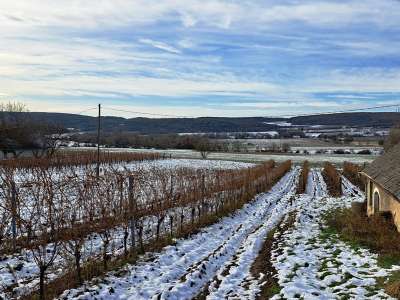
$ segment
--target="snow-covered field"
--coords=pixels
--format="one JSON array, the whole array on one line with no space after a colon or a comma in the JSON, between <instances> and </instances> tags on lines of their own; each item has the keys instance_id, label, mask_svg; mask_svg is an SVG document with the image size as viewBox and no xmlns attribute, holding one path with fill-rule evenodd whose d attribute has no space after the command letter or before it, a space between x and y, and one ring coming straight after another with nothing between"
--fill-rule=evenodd
<instances>
[{"instance_id":1,"label":"snow-covered field","mask_svg":"<svg viewBox=\"0 0 400 300\"><path fill-rule=\"evenodd\" d=\"M253 153L231 153L213 152L208 155L208 159L221 161L221 160L249 162L253 163L262 162L270 160L274 160L277 162L282 162L288 160L292 160L293 163L298 164L302 164L306 160L313 164L320 165L326 161L336 164L343 164L343 162L348 161L357 164L369 163L376 159L376 155L346 154L328 154L330 153L322 154L275 154ZM167 157L191 159L201 159L201 156L199 152L191 150L181 150L173 149L169 150L141 149L115 148L109 148L108 151L112 151L119 152L123 151L132 152L144 152L159 153ZM85 149L94 149L92 148L84 148ZM71 147L71 151L75 150ZM78 150L82 148L75 148Z\"/></svg>"},{"instance_id":2,"label":"snow-covered field","mask_svg":"<svg viewBox=\"0 0 400 300\"><path fill-rule=\"evenodd\" d=\"M174 245L164 247L160 253L147 253L140 258L136 264L127 265L120 269L108 272L104 277L95 279L78 288L64 291L59 299L194 299L258 299L265 283L272 279L262 273L254 274L252 268L270 232L281 227L283 232L275 233L271 251L271 262L276 272L274 276L280 287L273 299L391 299L385 292L376 286L376 279L400 268L384 269L377 265L377 256L366 249L355 249L334 237L324 235L323 214L337 207L349 207L353 201L363 201L364 194L343 177L343 198L333 198L328 196L327 189L319 169L312 169L309 176L306 194L297 195L296 190L300 169L297 167L283 177L269 192L260 194L252 201L230 216L223 218L216 223L185 239L178 239ZM20 293L36 287L38 283L38 270L27 250L20 254L3 257L0 261L0 289L12 288ZM179 160L171 159L143 163L145 168L155 165L168 169L179 167L217 169L236 169L251 166L250 164L208 160ZM92 255L101 255L102 239L94 233L85 243L85 253ZM123 250L122 239L124 233L122 228L115 228L112 233L114 240L109 255L121 254ZM49 279L60 276L66 263L60 256L49 273ZM288 226L289 215L294 215L294 221ZM0 298L9 296L0 292ZM149 226L155 222L148 219Z\"/></svg>"},{"instance_id":3,"label":"snow-covered field","mask_svg":"<svg viewBox=\"0 0 400 300\"><path fill-rule=\"evenodd\" d=\"M246 168L254 166L254 163L249 163L236 161L222 160L210 160L188 159L165 159L161 160L147 161L136 163L132 163L125 166L130 170L141 169L141 168L148 169L154 167L162 168L166 169L183 168L197 169L220 170L234 170Z\"/></svg>"},{"instance_id":4,"label":"snow-covered field","mask_svg":"<svg viewBox=\"0 0 400 300\"><path fill-rule=\"evenodd\" d=\"M110 272L103 278L88 282L82 287L64 292L59 299L191 299L195 297L210 299L257 299L265 281L264 273L257 277L251 273L251 268L269 232L279 224L284 224L290 212L295 214L295 221L272 246L272 263L276 270L276 276L281 289L273 299L366 299L390 299L388 295L375 286L377 276L386 276L392 271L378 267L376 256L365 249L354 249L339 240L331 240L323 236L322 214L334 208L348 206L354 201L363 201L364 194L344 178L343 183L344 196L340 198L329 198L320 170L314 169L310 172L307 194L297 195L295 193L299 169L295 168L267 193L261 194L234 214L224 218L215 224L186 239L178 240L175 245L166 247L159 253L148 253L134 265L128 265L119 270Z\"/></svg>"}]
</instances>

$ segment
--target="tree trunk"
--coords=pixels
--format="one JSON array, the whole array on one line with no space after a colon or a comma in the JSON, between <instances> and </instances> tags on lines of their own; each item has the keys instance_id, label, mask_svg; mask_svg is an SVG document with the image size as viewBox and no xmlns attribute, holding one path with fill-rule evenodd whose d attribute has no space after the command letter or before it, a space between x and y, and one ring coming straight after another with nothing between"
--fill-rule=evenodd
<instances>
[{"instance_id":1,"label":"tree trunk","mask_svg":"<svg viewBox=\"0 0 400 300\"><path fill-rule=\"evenodd\" d=\"M44 288L45 274L46 268L42 266L40 266L40 290L39 288L40 296L40 300L45 300L45 286Z\"/></svg>"},{"instance_id":2,"label":"tree trunk","mask_svg":"<svg viewBox=\"0 0 400 300\"><path fill-rule=\"evenodd\" d=\"M129 234L128 231L127 227L125 227L124 232L123 243L124 249L124 253L125 257L126 257L128 253L127 246L127 242Z\"/></svg>"},{"instance_id":3,"label":"tree trunk","mask_svg":"<svg viewBox=\"0 0 400 300\"><path fill-rule=\"evenodd\" d=\"M156 241L160 240L159 239L160 233L160 228L163 221L165 217L166 216L162 216L158 218L156 230Z\"/></svg>"},{"instance_id":4,"label":"tree trunk","mask_svg":"<svg viewBox=\"0 0 400 300\"><path fill-rule=\"evenodd\" d=\"M77 279L79 284L82 284L81 267L81 262L80 264L81 256L80 246L78 243L75 248L75 254L74 252L75 258L75 263L76 267Z\"/></svg>"},{"instance_id":5,"label":"tree trunk","mask_svg":"<svg viewBox=\"0 0 400 300\"><path fill-rule=\"evenodd\" d=\"M174 218L171 214L169 218L170 222L170 234L172 238L173 235L173 220Z\"/></svg>"},{"instance_id":6,"label":"tree trunk","mask_svg":"<svg viewBox=\"0 0 400 300\"><path fill-rule=\"evenodd\" d=\"M143 237L143 225L140 224L139 227L139 233L138 231L139 239L140 249L142 253L144 252Z\"/></svg>"}]
</instances>

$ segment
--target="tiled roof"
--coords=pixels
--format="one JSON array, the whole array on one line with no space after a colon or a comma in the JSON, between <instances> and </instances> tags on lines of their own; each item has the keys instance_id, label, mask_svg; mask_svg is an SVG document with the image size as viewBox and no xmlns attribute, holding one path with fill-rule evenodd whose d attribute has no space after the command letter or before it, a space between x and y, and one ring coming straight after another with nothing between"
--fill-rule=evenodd
<instances>
[{"instance_id":1,"label":"tiled roof","mask_svg":"<svg viewBox=\"0 0 400 300\"><path fill-rule=\"evenodd\" d=\"M366 174L388 191L399 199L400 199L400 143L386 153L375 160L362 171Z\"/></svg>"}]
</instances>

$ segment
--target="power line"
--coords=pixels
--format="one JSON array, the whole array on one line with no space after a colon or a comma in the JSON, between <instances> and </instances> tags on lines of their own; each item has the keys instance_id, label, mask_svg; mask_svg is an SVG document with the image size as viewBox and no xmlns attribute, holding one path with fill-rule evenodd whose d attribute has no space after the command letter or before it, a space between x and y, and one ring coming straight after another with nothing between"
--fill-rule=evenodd
<instances>
[{"instance_id":1,"label":"power line","mask_svg":"<svg viewBox=\"0 0 400 300\"><path fill-rule=\"evenodd\" d=\"M80 115L84 113L85 112L90 111L98 108L96 107L92 107L87 109L86 109L76 113L72 113L75 114L76 114Z\"/></svg>"},{"instance_id":2,"label":"power line","mask_svg":"<svg viewBox=\"0 0 400 300\"><path fill-rule=\"evenodd\" d=\"M397 112L399 112L398 109L400 106L400 102L399 104L387 105L376 106L370 107L358 108L343 110L332 111L326 112L319 112L307 114L296 114L288 115L274 116L270 116L271 118L288 117L296 117L313 116L318 115L337 114L342 113L355 112L369 110L377 109L382 108L388 108L397 107Z\"/></svg>"},{"instance_id":3,"label":"power line","mask_svg":"<svg viewBox=\"0 0 400 300\"><path fill-rule=\"evenodd\" d=\"M374 106L370 107L356 108L344 110L340 110L325 112L318 112L307 114L293 114L273 116L263 116L261 117L276 118L280 118L301 117L319 115L321 115L343 113L362 111L369 110L384 108L390 108L394 107L399 108L400 107L400 103L398 104L386 105ZM177 115L167 114L163 114L144 112L127 110L123 109L118 109L110 107L102 107L109 110L128 113L143 115L155 116L162 117L185 118L196 118L193 116ZM397 112L399 112L398 108ZM97 108L92 108L95 109Z\"/></svg>"},{"instance_id":4,"label":"power line","mask_svg":"<svg viewBox=\"0 0 400 300\"><path fill-rule=\"evenodd\" d=\"M144 112L134 111L128 110L118 109L106 106L104 107L103 105L103 108L114 111L130 113L135 114L144 115L155 116L164 117L183 118L196 118L193 116L176 115L168 114L163 114Z\"/></svg>"},{"instance_id":5,"label":"power line","mask_svg":"<svg viewBox=\"0 0 400 300\"><path fill-rule=\"evenodd\" d=\"M34 112L28 111L20 112L4 111L0 111L0 113L13 114L25 114L29 115L31 113L41 113L39 112ZM85 112L92 110L97 109L97 107L91 107L76 113L72 113L76 115L81 115ZM14 127L0 128L0 131L6 131L10 130L19 129L22 127L20 126L12 126ZM54 112L44 112L47 113L54 113ZM59 113L60 112L56 112L55 113Z\"/></svg>"}]
</instances>

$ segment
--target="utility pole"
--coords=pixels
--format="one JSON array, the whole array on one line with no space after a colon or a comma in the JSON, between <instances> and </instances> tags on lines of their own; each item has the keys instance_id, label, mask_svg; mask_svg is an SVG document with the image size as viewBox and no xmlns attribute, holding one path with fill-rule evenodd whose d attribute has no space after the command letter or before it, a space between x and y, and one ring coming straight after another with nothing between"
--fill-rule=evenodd
<instances>
[{"instance_id":1,"label":"utility pole","mask_svg":"<svg viewBox=\"0 0 400 300\"><path fill-rule=\"evenodd\" d=\"M100 173L100 137L101 123L100 118L101 120L101 104L98 104L98 118L97 135L97 159L96 174L97 178L99 177Z\"/></svg>"}]
</instances>

